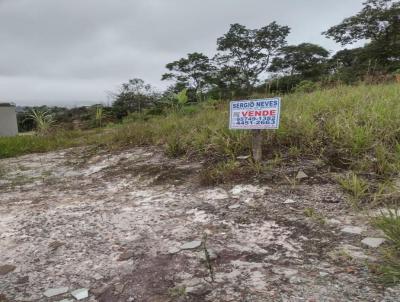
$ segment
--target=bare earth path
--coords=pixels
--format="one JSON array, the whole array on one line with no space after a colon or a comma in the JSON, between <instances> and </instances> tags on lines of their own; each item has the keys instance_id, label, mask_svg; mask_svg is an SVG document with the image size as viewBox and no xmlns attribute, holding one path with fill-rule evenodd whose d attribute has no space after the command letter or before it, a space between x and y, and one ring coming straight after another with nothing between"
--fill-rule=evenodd
<instances>
[{"instance_id":1,"label":"bare earth path","mask_svg":"<svg viewBox=\"0 0 400 302\"><path fill-rule=\"evenodd\" d=\"M199 186L199 163L166 159L159 151L139 148L113 154L108 153L86 156L88 151L76 149L22 157L0 161L0 165L8 170L0 177L0 301L6 298L10 301L59 301L72 298L69 293L47 299L43 294L47 289L65 287L70 291L84 287L90 289L89 298L83 301L400 301L399 288L384 289L375 281L364 262L374 262L377 251L362 245L361 241L365 236L375 237L380 235L366 224L366 220L349 210L339 189L324 170L316 170L312 163L305 163L305 168L312 177L293 187L278 177L262 180L258 183L220 186L207 188ZM362 227L362 234L347 234L340 230L346 225ZM207 254L198 241L202 241L206 233ZM276 175L294 173L290 170L276 171Z\"/></svg>"}]
</instances>

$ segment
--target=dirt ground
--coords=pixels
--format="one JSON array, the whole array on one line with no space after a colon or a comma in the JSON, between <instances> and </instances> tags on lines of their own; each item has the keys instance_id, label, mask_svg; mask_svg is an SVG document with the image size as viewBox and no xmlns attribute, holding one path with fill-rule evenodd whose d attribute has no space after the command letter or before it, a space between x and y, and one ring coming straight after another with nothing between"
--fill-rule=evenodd
<instances>
[{"instance_id":1,"label":"dirt ground","mask_svg":"<svg viewBox=\"0 0 400 302\"><path fill-rule=\"evenodd\" d=\"M290 183L299 169L299 164L273 170L270 176L246 183L208 187L200 186L199 175L201 164L193 161L167 159L158 150L137 148L111 154L78 149L31 155L0 161L3 171L0 177L0 301L58 301L72 299L70 292L79 288L89 288L89 297L85 301L315 301L400 301L400 288L384 288L375 279L368 267L377 260L379 249L365 247L360 241L366 237L383 236L368 225L365 217L349 208L329 169L316 162L304 161L301 167L309 177L300 182ZM43 295L47 289L68 287L69 292L49 299ZM362 234L351 234L341 231L344 226L356 226L362 228Z\"/></svg>"}]
</instances>

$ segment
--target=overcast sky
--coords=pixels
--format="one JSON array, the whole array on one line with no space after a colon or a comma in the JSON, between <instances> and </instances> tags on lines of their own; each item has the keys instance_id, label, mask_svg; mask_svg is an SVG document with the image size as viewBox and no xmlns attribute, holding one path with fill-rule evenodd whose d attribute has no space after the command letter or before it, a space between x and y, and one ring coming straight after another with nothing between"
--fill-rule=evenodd
<instances>
[{"instance_id":1,"label":"overcast sky","mask_svg":"<svg viewBox=\"0 0 400 302\"><path fill-rule=\"evenodd\" d=\"M340 46L322 36L321 32L359 11L364 0L0 0L0 101L12 101L20 105L37 105L41 104L74 106L109 101L106 92L117 89L118 85L130 78L138 77L161 89L168 84L160 80L166 64L195 51L213 55L215 51L216 39L225 33L231 23L240 23L252 28L259 28L275 20L282 25L288 25L293 29L287 41L291 44L306 42L318 43L332 51L340 50Z\"/></svg>"}]
</instances>

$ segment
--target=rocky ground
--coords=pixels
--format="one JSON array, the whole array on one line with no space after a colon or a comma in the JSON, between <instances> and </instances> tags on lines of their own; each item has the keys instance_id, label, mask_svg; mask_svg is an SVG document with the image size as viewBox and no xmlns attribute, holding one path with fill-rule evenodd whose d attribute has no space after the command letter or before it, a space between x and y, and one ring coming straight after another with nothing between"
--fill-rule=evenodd
<instances>
[{"instance_id":1,"label":"rocky ground","mask_svg":"<svg viewBox=\"0 0 400 302\"><path fill-rule=\"evenodd\" d=\"M246 183L213 187L201 187L199 179L200 163L167 159L159 151L139 148L111 154L78 149L24 156L0 161L3 168L0 177L0 301L74 301L73 291L87 288L89 297L81 301L359 301L400 301L400 288L383 288L375 279L368 267L377 260L379 249L371 246L381 244L366 237L381 238L381 234L369 226L365 217L350 210L330 171L316 162L303 161L302 165L289 165L272 170L270 176ZM295 181L299 168L308 175Z\"/></svg>"}]
</instances>

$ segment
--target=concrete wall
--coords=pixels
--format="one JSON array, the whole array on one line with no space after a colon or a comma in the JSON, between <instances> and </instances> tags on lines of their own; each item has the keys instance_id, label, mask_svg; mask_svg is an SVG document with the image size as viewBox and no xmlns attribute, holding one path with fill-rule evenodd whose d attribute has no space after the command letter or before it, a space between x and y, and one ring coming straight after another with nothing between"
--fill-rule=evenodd
<instances>
[{"instance_id":1,"label":"concrete wall","mask_svg":"<svg viewBox=\"0 0 400 302\"><path fill-rule=\"evenodd\" d=\"M18 128L17 123L16 112L15 107L11 106L1 106L0 104L0 136L14 136L18 134Z\"/></svg>"}]
</instances>

